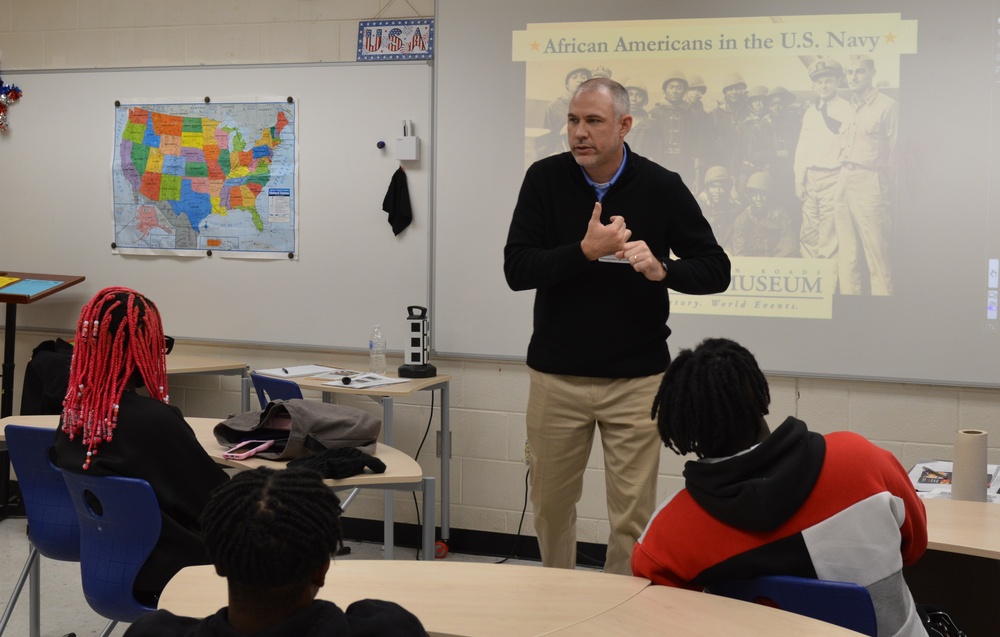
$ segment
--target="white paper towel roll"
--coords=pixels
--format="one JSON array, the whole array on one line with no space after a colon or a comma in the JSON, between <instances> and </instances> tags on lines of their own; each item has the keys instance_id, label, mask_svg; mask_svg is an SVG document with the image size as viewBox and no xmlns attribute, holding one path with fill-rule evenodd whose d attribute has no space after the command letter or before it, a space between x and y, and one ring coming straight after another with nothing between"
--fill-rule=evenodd
<instances>
[{"instance_id":1,"label":"white paper towel roll","mask_svg":"<svg viewBox=\"0 0 1000 637\"><path fill-rule=\"evenodd\" d=\"M952 500L986 501L987 481L987 432L982 430L964 429L956 432L953 466L952 485Z\"/></svg>"}]
</instances>

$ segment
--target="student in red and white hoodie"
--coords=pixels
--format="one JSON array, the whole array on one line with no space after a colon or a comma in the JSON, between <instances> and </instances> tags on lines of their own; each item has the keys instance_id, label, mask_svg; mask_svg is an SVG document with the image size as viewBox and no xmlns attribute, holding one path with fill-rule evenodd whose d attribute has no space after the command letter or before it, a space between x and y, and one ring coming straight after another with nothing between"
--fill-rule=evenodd
<instances>
[{"instance_id":1,"label":"student in red and white hoodie","mask_svg":"<svg viewBox=\"0 0 1000 637\"><path fill-rule=\"evenodd\" d=\"M631 563L634 574L660 584L699 590L715 581L779 574L858 583L868 588L874 603L880 637L923 637L926 633L900 569L917 561L927 548L926 513L906 473L894 456L851 431L823 435L809 431L804 422L790 416L771 433L765 419L770 399L766 380L751 352L729 339L706 339L695 350L683 350L668 368L652 410L665 445L680 455L692 453L698 458L684 465L685 488L661 503L635 546Z\"/></svg>"}]
</instances>

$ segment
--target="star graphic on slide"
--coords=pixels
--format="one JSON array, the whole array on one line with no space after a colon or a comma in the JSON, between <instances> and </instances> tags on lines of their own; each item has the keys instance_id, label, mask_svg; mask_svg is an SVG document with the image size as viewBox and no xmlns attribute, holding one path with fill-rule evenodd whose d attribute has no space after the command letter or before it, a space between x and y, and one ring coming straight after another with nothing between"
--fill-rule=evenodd
<instances>
[{"instance_id":1,"label":"star graphic on slide","mask_svg":"<svg viewBox=\"0 0 1000 637\"><path fill-rule=\"evenodd\" d=\"M890 32L891 33L887 33L884 37L886 42L889 43L894 43L897 36L894 34Z\"/></svg>"},{"instance_id":2,"label":"star graphic on slide","mask_svg":"<svg viewBox=\"0 0 1000 637\"><path fill-rule=\"evenodd\" d=\"M530 45L532 51L538 51L540 46L540 43L536 41L533 41Z\"/></svg>"}]
</instances>

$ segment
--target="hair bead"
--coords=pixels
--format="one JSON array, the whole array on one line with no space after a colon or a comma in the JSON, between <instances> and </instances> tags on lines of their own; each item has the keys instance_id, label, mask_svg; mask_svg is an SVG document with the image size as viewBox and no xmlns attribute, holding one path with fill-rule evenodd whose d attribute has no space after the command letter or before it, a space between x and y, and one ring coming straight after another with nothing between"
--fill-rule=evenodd
<instances>
[{"instance_id":1,"label":"hair bead","mask_svg":"<svg viewBox=\"0 0 1000 637\"><path fill-rule=\"evenodd\" d=\"M78 433L89 450L84 469L89 468L91 456L96 454L99 445L111 441L118 421L121 396L135 376L141 379L154 399L166 402L167 381L163 330L158 310L150 300L133 290L122 287L110 287L100 291L82 309L78 322L76 343L70 369L69 390L63 402L63 430L73 441Z\"/></svg>"}]
</instances>

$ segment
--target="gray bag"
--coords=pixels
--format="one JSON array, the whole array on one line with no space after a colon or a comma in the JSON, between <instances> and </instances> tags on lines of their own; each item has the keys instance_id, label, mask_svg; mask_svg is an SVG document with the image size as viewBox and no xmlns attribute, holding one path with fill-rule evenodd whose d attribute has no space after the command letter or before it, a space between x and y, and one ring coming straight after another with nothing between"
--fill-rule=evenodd
<instances>
[{"instance_id":1,"label":"gray bag","mask_svg":"<svg viewBox=\"0 0 1000 637\"><path fill-rule=\"evenodd\" d=\"M353 407L303 399L273 400L262 410L250 411L233 416L215 426L213 432L218 442L224 445L234 445L245 440L260 439L273 439L277 442L270 448L257 453L256 457L274 460L289 460L327 449L355 447L370 455L375 453L376 441L381 429L381 420L365 411Z\"/></svg>"}]
</instances>

